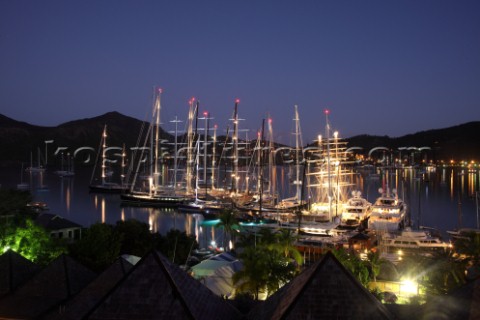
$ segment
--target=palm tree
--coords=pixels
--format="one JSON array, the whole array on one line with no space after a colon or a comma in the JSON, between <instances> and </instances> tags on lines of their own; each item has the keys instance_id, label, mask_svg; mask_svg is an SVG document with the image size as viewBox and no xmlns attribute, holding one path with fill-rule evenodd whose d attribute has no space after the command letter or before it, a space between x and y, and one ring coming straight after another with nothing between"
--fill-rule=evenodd
<instances>
[{"instance_id":1,"label":"palm tree","mask_svg":"<svg viewBox=\"0 0 480 320\"><path fill-rule=\"evenodd\" d=\"M261 293L267 296L271 295L289 281L293 279L296 274L295 266L278 251L269 249L268 245L259 243L256 247L250 246L245 248L239 257L243 264L243 268L233 275L233 284L235 285L237 293L246 293L252 296L254 300L259 300Z\"/></svg>"},{"instance_id":2,"label":"palm tree","mask_svg":"<svg viewBox=\"0 0 480 320\"><path fill-rule=\"evenodd\" d=\"M398 265L400 274L409 278L416 278L418 283L422 285L428 295L438 295L445 294L451 290L460 286L465 282L465 263L457 257L453 250L443 250L434 252L431 256L417 256L404 259L401 264Z\"/></svg>"},{"instance_id":3,"label":"palm tree","mask_svg":"<svg viewBox=\"0 0 480 320\"><path fill-rule=\"evenodd\" d=\"M223 238L223 247L226 248L226 244L227 236L229 236L233 246L235 242L235 236L236 230L240 229L239 228L239 225L237 220L235 216L235 212L231 209L224 209L221 213L219 217L219 222L214 226L217 228L223 228L224 235Z\"/></svg>"},{"instance_id":4,"label":"palm tree","mask_svg":"<svg viewBox=\"0 0 480 320\"><path fill-rule=\"evenodd\" d=\"M463 238L457 239L455 243L455 247L458 253L462 254L466 256L466 260L470 266L480 266L480 233L475 232L471 232L466 234Z\"/></svg>"},{"instance_id":5,"label":"palm tree","mask_svg":"<svg viewBox=\"0 0 480 320\"><path fill-rule=\"evenodd\" d=\"M374 282L376 282L376 279L379 274L380 273L382 264L386 262L386 260L380 257L380 255L379 251L369 251L367 255L367 259L366 262L370 269Z\"/></svg>"},{"instance_id":6,"label":"palm tree","mask_svg":"<svg viewBox=\"0 0 480 320\"><path fill-rule=\"evenodd\" d=\"M232 278L233 283L236 287L236 292L241 293L246 293L251 294L254 300L258 300L261 293L266 292L269 275L268 261L267 256L264 251L260 248L249 246L251 247L246 247L239 257L243 264L243 268L235 273Z\"/></svg>"},{"instance_id":7,"label":"palm tree","mask_svg":"<svg viewBox=\"0 0 480 320\"><path fill-rule=\"evenodd\" d=\"M275 234L276 242L270 247L282 253L285 258L290 258L296 261L298 266L301 266L303 262L303 258L299 251L295 246L294 243L297 241L298 237L293 230L289 229L281 229Z\"/></svg>"}]
</instances>

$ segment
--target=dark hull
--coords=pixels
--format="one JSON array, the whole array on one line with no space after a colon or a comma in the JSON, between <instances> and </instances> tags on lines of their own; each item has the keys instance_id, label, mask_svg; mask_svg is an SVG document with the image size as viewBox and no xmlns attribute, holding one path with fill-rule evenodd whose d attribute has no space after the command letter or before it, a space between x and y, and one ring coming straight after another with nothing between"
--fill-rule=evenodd
<instances>
[{"instance_id":1,"label":"dark hull","mask_svg":"<svg viewBox=\"0 0 480 320\"><path fill-rule=\"evenodd\" d=\"M128 189L128 187L119 185L90 185L89 188L90 192L95 193L109 193L116 194L125 193Z\"/></svg>"},{"instance_id":2,"label":"dark hull","mask_svg":"<svg viewBox=\"0 0 480 320\"><path fill-rule=\"evenodd\" d=\"M171 207L175 208L191 199L183 196L170 196L166 195L154 196L150 196L143 194L133 194L125 193L120 195L122 203L122 205L140 206L157 207Z\"/></svg>"}]
</instances>

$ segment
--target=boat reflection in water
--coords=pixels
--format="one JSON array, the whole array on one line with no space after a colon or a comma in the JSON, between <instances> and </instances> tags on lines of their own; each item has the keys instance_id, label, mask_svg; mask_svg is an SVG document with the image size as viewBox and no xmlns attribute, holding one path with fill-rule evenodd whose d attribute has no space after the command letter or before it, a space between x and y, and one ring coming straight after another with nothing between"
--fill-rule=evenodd
<instances>
[{"instance_id":1,"label":"boat reflection in water","mask_svg":"<svg viewBox=\"0 0 480 320\"><path fill-rule=\"evenodd\" d=\"M33 196L33 200L46 203L50 211L72 221L87 227L97 222L102 222L113 224L120 220L136 219L149 224L152 231L166 234L170 229L175 228L197 236L201 246L207 246L212 240L222 244L222 231L212 226L203 226L199 224L203 216L192 213L181 213L174 209L162 208L151 208L122 206L119 196L114 194L91 194L88 187L91 168L78 167L77 173L74 177L62 178L46 171L43 176L37 174L27 176L23 182L29 185ZM413 228L423 225L435 228L441 231L442 235L448 240L447 230L458 230L462 228L477 228L477 216L474 197L469 193L480 185L478 172L467 172L464 179L456 174L456 169L438 170L430 174L428 183L422 180L414 182L414 169L397 169L392 172L391 188L395 188L410 202L408 215L414 223ZM371 191L382 187L382 179L376 180L368 180L365 176L359 175L362 194L370 202L375 201L376 193ZM2 186L15 188L20 180L19 173L22 164L18 164L18 168L2 170L0 177ZM48 185L48 191L39 191L35 186ZM286 171L284 167L279 166L274 169ZM473 190L468 184L475 184ZM292 190L285 190L286 195ZM278 189L286 188L285 184Z\"/></svg>"}]
</instances>

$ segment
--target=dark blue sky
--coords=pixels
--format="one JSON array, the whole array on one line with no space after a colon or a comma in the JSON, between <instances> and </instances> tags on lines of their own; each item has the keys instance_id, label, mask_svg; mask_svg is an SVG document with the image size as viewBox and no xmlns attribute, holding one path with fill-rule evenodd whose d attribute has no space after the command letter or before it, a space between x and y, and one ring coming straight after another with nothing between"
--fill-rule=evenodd
<instances>
[{"instance_id":1,"label":"dark blue sky","mask_svg":"<svg viewBox=\"0 0 480 320\"><path fill-rule=\"evenodd\" d=\"M114 110L143 120L150 111L153 86L162 87L163 122L167 123L175 116L186 119L189 99L193 96L201 101L200 111L210 111L223 134L237 97L241 99L239 110L243 128L252 129L252 139L263 118L271 114L276 141L293 142L293 105L298 105L305 144L324 132L325 122L323 109L331 109L330 122L343 138L363 134L398 136L480 120L480 1L433 0L393 1L293 1L197 1L133 1L110 0L100 1L0 0L0 113L12 118L38 125L53 126L71 120L96 116Z\"/></svg>"}]
</instances>

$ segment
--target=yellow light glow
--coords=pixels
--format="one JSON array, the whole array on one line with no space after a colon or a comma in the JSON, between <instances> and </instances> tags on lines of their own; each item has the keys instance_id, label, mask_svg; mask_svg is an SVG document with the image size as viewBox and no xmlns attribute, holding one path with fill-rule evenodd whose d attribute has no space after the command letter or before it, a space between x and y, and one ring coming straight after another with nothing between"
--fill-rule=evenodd
<instances>
[{"instance_id":1,"label":"yellow light glow","mask_svg":"<svg viewBox=\"0 0 480 320\"><path fill-rule=\"evenodd\" d=\"M404 293L413 294L417 294L418 292L418 285L415 281L408 279L403 279L401 283L401 291Z\"/></svg>"}]
</instances>

